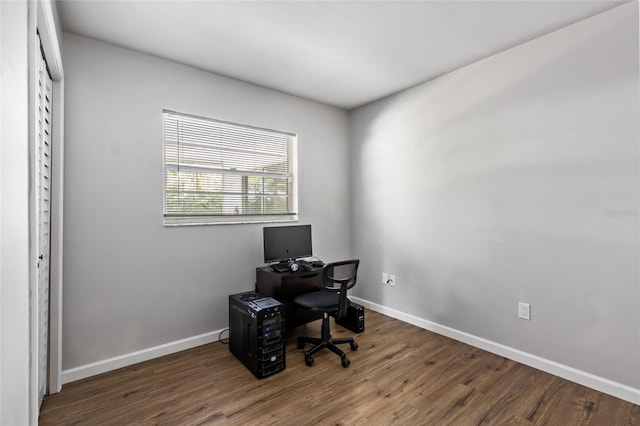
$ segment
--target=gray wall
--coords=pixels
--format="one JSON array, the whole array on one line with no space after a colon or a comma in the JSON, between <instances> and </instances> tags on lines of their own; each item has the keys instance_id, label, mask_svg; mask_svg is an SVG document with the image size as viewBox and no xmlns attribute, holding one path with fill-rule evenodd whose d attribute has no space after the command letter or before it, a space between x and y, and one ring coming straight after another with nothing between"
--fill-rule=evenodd
<instances>
[{"instance_id":1,"label":"gray wall","mask_svg":"<svg viewBox=\"0 0 640 426\"><path fill-rule=\"evenodd\" d=\"M365 265L354 293L357 297L445 326L636 388L640 387L640 311L638 203L639 199L638 114L638 2L623 6L519 46L415 88L352 112L353 173L353 250ZM531 303L532 321L517 319L517 301ZM382 286L382 271L397 275L397 287Z\"/></svg>"},{"instance_id":2,"label":"gray wall","mask_svg":"<svg viewBox=\"0 0 640 426\"><path fill-rule=\"evenodd\" d=\"M81 37L65 34L62 42L66 81L65 92L65 174L63 370L80 366L224 328L228 324L227 307L229 294L253 289L256 267L262 265L262 225L225 225L169 228L162 225L163 185L161 116L163 108L240 123L292 132L298 134L300 223L312 223L314 254L328 261L351 256L348 121L348 114L344 111L218 76L171 62Z\"/></svg>"},{"instance_id":3,"label":"gray wall","mask_svg":"<svg viewBox=\"0 0 640 426\"><path fill-rule=\"evenodd\" d=\"M30 402L35 393L30 390L33 370L30 366L30 270L31 264L29 255L30 231L29 215L30 191L29 134L29 31L28 23L29 5L25 2L0 2L0 207L0 425L15 425L28 424L33 420Z\"/></svg>"}]
</instances>

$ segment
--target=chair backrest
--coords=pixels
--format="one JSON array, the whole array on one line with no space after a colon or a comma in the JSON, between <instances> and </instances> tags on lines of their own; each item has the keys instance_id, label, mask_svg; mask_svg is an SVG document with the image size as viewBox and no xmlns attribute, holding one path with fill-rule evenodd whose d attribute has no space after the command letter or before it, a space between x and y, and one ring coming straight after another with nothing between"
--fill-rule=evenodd
<instances>
[{"instance_id":1,"label":"chair backrest","mask_svg":"<svg viewBox=\"0 0 640 426\"><path fill-rule=\"evenodd\" d=\"M359 263L359 259L349 260L329 263L324 266L321 276L321 281L323 289L327 291L339 293L339 308L336 318L341 318L346 316L347 308L347 291L356 285L357 273Z\"/></svg>"}]
</instances>

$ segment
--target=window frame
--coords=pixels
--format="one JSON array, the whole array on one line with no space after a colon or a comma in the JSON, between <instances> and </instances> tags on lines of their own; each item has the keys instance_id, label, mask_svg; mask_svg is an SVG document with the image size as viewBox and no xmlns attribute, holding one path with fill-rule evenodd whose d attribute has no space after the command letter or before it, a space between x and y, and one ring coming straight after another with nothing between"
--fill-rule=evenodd
<instances>
[{"instance_id":1,"label":"window frame","mask_svg":"<svg viewBox=\"0 0 640 426\"><path fill-rule=\"evenodd\" d=\"M298 222L298 179L297 144L297 135L293 133L227 121L164 109L162 109L162 156L163 222L163 226L182 226L205 225L232 224L269 223L292 222ZM167 115L179 116L233 127L238 130L245 129L288 136L288 153L287 158L289 170L288 196L289 200L289 212L274 214L213 214L209 215L203 214L183 214L167 213L167 156L166 119ZM244 175L242 179L243 194L247 193L244 189L245 181L250 176Z\"/></svg>"}]
</instances>

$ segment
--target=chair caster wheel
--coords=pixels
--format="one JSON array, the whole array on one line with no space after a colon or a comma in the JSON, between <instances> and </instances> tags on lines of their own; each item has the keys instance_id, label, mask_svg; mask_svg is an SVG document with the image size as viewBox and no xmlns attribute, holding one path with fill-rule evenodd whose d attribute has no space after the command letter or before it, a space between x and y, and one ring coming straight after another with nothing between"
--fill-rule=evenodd
<instances>
[{"instance_id":1,"label":"chair caster wheel","mask_svg":"<svg viewBox=\"0 0 640 426\"><path fill-rule=\"evenodd\" d=\"M357 343L355 342L350 342L350 347L352 351L356 351L358 348L359 347Z\"/></svg>"},{"instance_id":2,"label":"chair caster wheel","mask_svg":"<svg viewBox=\"0 0 640 426\"><path fill-rule=\"evenodd\" d=\"M298 338L297 343L297 345L299 349L303 349L305 346L305 342L300 338Z\"/></svg>"},{"instance_id":3,"label":"chair caster wheel","mask_svg":"<svg viewBox=\"0 0 640 426\"><path fill-rule=\"evenodd\" d=\"M343 367L344 368L345 368L349 367L350 363L350 360L345 356L341 358L341 363Z\"/></svg>"},{"instance_id":4,"label":"chair caster wheel","mask_svg":"<svg viewBox=\"0 0 640 426\"><path fill-rule=\"evenodd\" d=\"M308 366L312 366L314 361L313 357L309 356L305 356L305 364Z\"/></svg>"}]
</instances>

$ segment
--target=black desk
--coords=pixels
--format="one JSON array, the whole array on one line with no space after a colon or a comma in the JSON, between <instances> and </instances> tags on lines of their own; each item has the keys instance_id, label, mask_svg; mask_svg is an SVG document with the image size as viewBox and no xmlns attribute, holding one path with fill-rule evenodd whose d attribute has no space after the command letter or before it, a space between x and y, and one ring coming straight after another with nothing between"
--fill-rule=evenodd
<instances>
[{"instance_id":1,"label":"black desk","mask_svg":"<svg viewBox=\"0 0 640 426\"><path fill-rule=\"evenodd\" d=\"M290 330L302 324L322 318L322 312L312 312L298 307L292 302L298 295L321 289L320 278L322 267L311 267L308 271L286 272L277 272L268 266L256 268L256 291L262 295L273 298L279 301L284 305L285 315L285 329Z\"/></svg>"}]
</instances>

